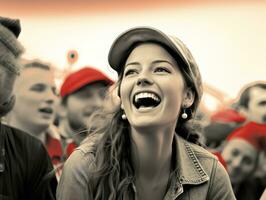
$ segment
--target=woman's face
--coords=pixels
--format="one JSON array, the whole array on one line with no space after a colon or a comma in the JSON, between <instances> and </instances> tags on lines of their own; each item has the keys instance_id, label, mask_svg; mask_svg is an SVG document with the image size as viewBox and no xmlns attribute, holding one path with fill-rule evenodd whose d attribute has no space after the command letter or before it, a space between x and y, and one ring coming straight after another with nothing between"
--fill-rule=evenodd
<instances>
[{"instance_id":1,"label":"woman's face","mask_svg":"<svg viewBox=\"0 0 266 200\"><path fill-rule=\"evenodd\" d=\"M191 91L186 89L183 77L176 62L173 58L164 48L157 44L150 43L146 43L138 46L132 51L126 61L120 88L121 100L122 104L121 106L124 111L131 126L138 128L145 127L167 126L171 125L175 126L180 111L180 107L185 103L188 108L193 102L193 95L191 95Z\"/></svg>"}]
</instances>

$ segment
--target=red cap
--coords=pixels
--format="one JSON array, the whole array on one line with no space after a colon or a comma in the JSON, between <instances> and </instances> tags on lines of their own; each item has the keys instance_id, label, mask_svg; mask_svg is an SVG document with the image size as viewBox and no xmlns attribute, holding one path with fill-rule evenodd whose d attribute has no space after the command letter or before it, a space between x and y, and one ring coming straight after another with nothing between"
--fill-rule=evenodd
<instances>
[{"instance_id":1,"label":"red cap","mask_svg":"<svg viewBox=\"0 0 266 200\"><path fill-rule=\"evenodd\" d=\"M108 86L109 85L113 84L113 81L101 72L99 70L89 67L84 67L79 70L72 73L67 76L64 81L61 87L60 93L61 97L65 97L67 95L71 94L75 92L84 86L90 84L94 82L101 81L105 82Z\"/></svg>"},{"instance_id":2,"label":"red cap","mask_svg":"<svg viewBox=\"0 0 266 200\"><path fill-rule=\"evenodd\" d=\"M228 141L234 139L234 138L238 138L243 139L249 143L254 146L254 148L258 150L258 151L265 150L266 148L266 124L260 124L253 122L251 122L237 129L228 136L227 139Z\"/></svg>"},{"instance_id":3,"label":"red cap","mask_svg":"<svg viewBox=\"0 0 266 200\"><path fill-rule=\"evenodd\" d=\"M247 119L235 110L231 109L225 109L227 110L223 110L215 113L215 114L211 116L211 120L213 121L222 122L228 123L233 122L241 123L245 121Z\"/></svg>"}]
</instances>

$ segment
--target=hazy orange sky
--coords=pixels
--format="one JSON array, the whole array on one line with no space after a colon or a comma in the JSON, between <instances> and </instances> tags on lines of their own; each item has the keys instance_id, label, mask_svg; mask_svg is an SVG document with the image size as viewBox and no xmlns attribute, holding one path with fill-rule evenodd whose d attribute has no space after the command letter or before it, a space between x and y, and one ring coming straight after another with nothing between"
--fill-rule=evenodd
<instances>
[{"instance_id":1,"label":"hazy orange sky","mask_svg":"<svg viewBox=\"0 0 266 200\"><path fill-rule=\"evenodd\" d=\"M73 0L33 0L5 0L7 1L0 0L1 6L2 14L6 14L33 15L48 15L46 14L68 15L68 11L74 14L79 13L97 13L104 12L102 13L111 12L124 12L140 10L144 10L160 8L167 8L175 6L194 6L217 5L229 5L240 4L246 2L258 3L262 1L256 0L251 1L247 0L207 0Z\"/></svg>"}]
</instances>

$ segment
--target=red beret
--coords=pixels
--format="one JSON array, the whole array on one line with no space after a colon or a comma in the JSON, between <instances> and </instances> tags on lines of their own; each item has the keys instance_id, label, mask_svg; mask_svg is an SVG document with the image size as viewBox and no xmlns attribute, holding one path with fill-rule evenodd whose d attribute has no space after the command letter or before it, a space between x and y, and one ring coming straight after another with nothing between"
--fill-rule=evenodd
<instances>
[{"instance_id":1,"label":"red beret","mask_svg":"<svg viewBox=\"0 0 266 200\"><path fill-rule=\"evenodd\" d=\"M254 148L258 150L258 151L265 150L266 148L266 124L259 124L254 122L250 122L245 125L237 129L230 134L227 138L228 141L233 140L231 139L238 138L243 139L249 143L254 146Z\"/></svg>"},{"instance_id":2,"label":"red beret","mask_svg":"<svg viewBox=\"0 0 266 200\"><path fill-rule=\"evenodd\" d=\"M215 114L211 116L211 120L213 121L220 122L228 123L233 122L241 123L245 121L247 119L235 110L231 109L227 109L225 110L219 111L215 113Z\"/></svg>"},{"instance_id":3,"label":"red beret","mask_svg":"<svg viewBox=\"0 0 266 200\"><path fill-rule=\"evenodd\" d=\"M94 82L101 81L105 82L108 86L109 85L113 84L113 81L97 69L89 67L84 67L79 70L72 73L67 76L64 81L61 87L60 92L61 97L65 97L67 95L71 94L75 92L84 86L90 84Z\"/></svg>"}]
</instances>

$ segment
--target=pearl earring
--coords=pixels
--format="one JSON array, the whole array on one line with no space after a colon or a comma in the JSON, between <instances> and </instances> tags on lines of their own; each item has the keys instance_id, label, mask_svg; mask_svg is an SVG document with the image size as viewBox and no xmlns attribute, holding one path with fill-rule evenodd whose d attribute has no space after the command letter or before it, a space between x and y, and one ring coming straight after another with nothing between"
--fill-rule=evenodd
<instances>
[{"instance_id":1,"label":"pearl earring","mask_svg":"<svg viewBox=\"0 0 266 200\"><path fill-rule=\"evenodd\" d=\"M188 117L187 112L186 114L185 108L181 116L183 119L187 119Z\"/></svg>"},{"instance_id":2,"label":"pearl earring","mask_svg":"<svg viewBox=\"0 0 266 200\"><path fill-rule=\"evenodd\" d=\"M121 116L123 120L126 120L127 118L125 114L121 114L123 115Z\"/></svg>"}]
</instances>

